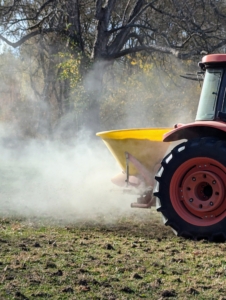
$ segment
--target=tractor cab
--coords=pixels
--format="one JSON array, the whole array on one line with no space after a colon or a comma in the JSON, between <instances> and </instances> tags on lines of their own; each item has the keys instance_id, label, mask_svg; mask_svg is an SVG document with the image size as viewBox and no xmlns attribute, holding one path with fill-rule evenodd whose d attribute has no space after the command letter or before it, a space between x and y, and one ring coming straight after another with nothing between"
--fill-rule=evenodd
<instances>
[{"instance_id":1,"label":"tractor cab","mask_svg":"<svg viewBox=\"0 0 226 300\"><path fill-rule=\"evenodd\" d=\"M199 65L202 71L196 74L202 77L203 83L202 89L198 106L195 122L184 124L179 123L174 126L175 129L170 132L165 134L163 140L165 142L171 142L185 139L189 140L200 137L216 137L222 140L226 140L226 69L226 54L211 54L203 57Z\"/></svg>"},{"instance_id":2,"label":"tractor cab","mask_svg":"<svg viewBox=\"0 0 226 300\"><path fill-rule=\"evenodd\" d=\"M204 76L204 80L201 94L198 108L196 117L196 121L210 121L217 120L226 122L226 60L226 54L214 54L205 56L199 64L200 67Z\"/></svg>"}]
</instances>

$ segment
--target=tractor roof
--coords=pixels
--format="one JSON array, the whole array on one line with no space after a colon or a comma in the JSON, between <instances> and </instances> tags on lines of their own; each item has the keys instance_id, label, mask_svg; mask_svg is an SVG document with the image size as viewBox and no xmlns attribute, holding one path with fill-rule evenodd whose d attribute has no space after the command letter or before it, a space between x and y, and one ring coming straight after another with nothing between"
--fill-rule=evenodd
<instances>
[{"instance_id":1,"label":"tractor roof","mask_svg":"<svg viewBox=\"0 0 226 300\"><path fill-rule=\"evenodd\" d=\"M226 54L211 54L204 56L202 59L202 63L204 64L215 63L219 63L221 62L226 63Z\"/></svg>"},{"instance_id":2,"label":"tractor roof","mask_svg":"<svg viewBox=\"0 0 226 300\"><path fill-rule=\"evenodd\" d=\"M226 54L210 54L203 57L201 62L198 64L202 71L204 71L208 68L220 67L224 66L225 68L226 62Z\"/></svg>"}]
</instances>

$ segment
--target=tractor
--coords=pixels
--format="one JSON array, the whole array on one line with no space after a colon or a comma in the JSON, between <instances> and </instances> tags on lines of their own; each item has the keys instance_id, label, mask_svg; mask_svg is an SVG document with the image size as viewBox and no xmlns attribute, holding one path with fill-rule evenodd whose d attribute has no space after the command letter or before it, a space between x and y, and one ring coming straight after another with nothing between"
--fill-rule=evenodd
<instances>
[{"instance_id":1,"label":"tractor","mask_svg":"<svg viewBox=\"0 0 226 300\"><path fill-rule=\"evenodd\" d=\"M203 57L199 64L200 70L197 74L202 77L203 81L195 122L187 124L177 124L172 128L145 128L116 130L97 133L102 139L121 167L122 173L113 178L112 182L126 189L130 187L141 191L137 202L131 204L132 207L149 208L155 205L158 212L162 214L164 224L170 226L176 235L189 239L198 240L219 241L223 243L226 239L226 54L211 54Z\"/></svg>"}]
</instances>

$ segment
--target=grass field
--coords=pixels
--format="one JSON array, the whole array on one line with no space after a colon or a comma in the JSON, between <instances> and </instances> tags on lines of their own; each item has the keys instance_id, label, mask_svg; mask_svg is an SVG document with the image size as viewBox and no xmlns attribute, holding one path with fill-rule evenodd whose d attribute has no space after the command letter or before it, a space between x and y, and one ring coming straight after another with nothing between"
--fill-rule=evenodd
<instances>
[{"instance_id":1,"label":"grass field","mask_svg":"<svg viewBox=\"0 0 226 300\"><path fill-rule=\"evenodd\" d=\"M109 155L98 148L81 146L67 149L50 145L50 146L31 145L18 156L17 149L10 154L2 148L0 169L0 300L11 299L23 300L30 299L51 299L55 300L74 299L101 299L106 300L159 299L226 299L226 243L211 243L204 241L195 242L176 237L170 228L163 226L159 215L154 210L130 209L130 204L137 197L112 191L110 179L114 172Z\"/></svg>"},{"instance_id":2,"label":"grass field","mask_svg":"<svg viewBox=\"0 0 226 300\"><path fill-rule=\"evenodd\" d=\"M45 219L32 219L0 218L0 299L104 299L108 300L121 299L220 299L226 299L226 244L217 244L204 241L195 242L176 237L169 228L162 225L159 215L149 210L134 210L131 214L118 216L114 223L102 222L102 215L88 222L80 222L67 224Z\"/></svg>"}]
</instances>

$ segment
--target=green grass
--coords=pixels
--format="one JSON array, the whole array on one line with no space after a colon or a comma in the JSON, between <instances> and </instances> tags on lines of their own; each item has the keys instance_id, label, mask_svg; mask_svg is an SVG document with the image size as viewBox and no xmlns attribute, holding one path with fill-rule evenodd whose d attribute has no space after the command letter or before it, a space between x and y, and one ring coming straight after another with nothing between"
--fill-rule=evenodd
<instances>
[{"instance_id":1,"label":"green grass","mask_svg":"<svg viewBox=\"0 0 226 300\"><path fill-rule=\"evenodd\" d=\"M119 299L208 299L226 299L226 243L217 244L204 241L195 242L176 237L169 228L162 225L159 218L156 214L146 210L135 210L133 214L119 218L114 224L104 225L97 221L83 222L73 224L47 223L47 220L33 220L6 218L0 218L0 299L106 299L110 300Z\"/></svg>"}]
</instances>

